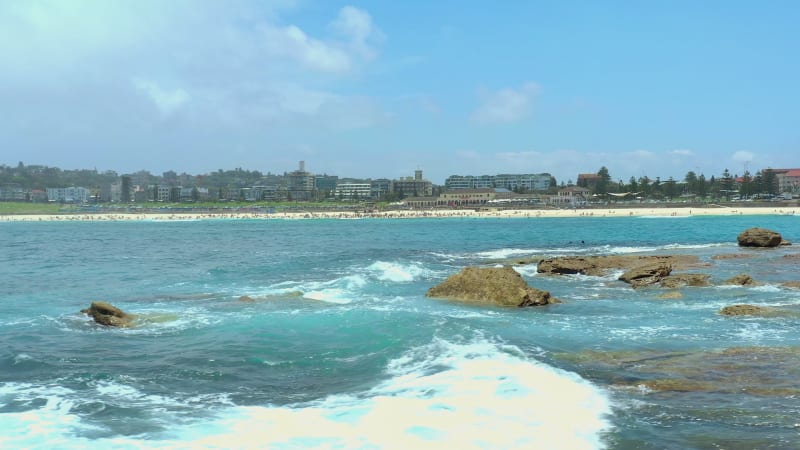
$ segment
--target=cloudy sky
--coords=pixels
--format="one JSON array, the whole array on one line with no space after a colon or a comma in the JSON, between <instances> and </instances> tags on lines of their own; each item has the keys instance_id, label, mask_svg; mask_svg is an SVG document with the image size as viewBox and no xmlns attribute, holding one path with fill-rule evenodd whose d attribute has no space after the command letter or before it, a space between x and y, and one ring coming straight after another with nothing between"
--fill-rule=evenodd
<instances>
[{"instance_id":1,"label":"cloudy sky","mask_svg":"<svg viewBox=\"0 0 800 450\"><path fill-rule=\"evenodd\" d=\"M293 170L302 159L311 172L358 177L400 177L421 168L434 183L442 183L449 174L552 173L560 181L574 180L578 172L595 172L605 164L614 179L644 176L681 179L690 170L712 176L728 168L734 173L770 167L800 167L800 1L501 1L369 1L339 4L334 0L121 1L105 0L4 0L0 2L0 164L16 165L18 161L75 169L199 173L239 167L277 173Z\"/></svg>"}]
</instances>

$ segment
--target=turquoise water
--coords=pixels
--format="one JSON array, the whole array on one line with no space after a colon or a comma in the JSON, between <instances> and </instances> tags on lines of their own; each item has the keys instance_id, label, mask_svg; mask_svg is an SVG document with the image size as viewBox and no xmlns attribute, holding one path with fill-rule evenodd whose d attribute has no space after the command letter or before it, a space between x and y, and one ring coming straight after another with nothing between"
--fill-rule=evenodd
<instances>
[{"instance_id":1,"label":"turquoise water","mask_svg":"<svg viewBox=\"0 0 800 450\"><path fill-rule=\"evenodd\" d=\"M716 313L724 306L741 302L792 309L800 304L800 291L780 287L780 282L798 280L798 248L739 250L735 235L752 225L775 229L791 241L800 242L800 218L787 216L738 217L515 219L214 220L175 222L136 222L0 223L0 448L445 448L798 448L800 437L800 320L796 315L768 318L729 318ZM426 290L467 265L496 265L514 258L583 254L629 254L696 254L707 267L696 268L718 282L738 273L750 273L762 286L682 288L682 299L658 299L664 289L633 289L609 277L547 277L537 274L535 264L516 267L530 285L548 290L566 303L542 308L512 309L486 308L425 298ZM78 312L95 300L105 300L140 316L140 325L130 329L105 329ZM747 258L717 259L712 257L741 251ZM654 382L677 383L663 390Z\"/></svg>"}]
</instances>

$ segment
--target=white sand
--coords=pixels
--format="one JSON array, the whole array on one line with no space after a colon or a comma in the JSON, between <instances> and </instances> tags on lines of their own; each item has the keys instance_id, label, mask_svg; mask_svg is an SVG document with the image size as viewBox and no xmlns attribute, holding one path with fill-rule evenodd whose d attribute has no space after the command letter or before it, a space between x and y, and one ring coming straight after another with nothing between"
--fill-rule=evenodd
<instances>
[{"instance_id":1,"label":"white sand","mask_svg":"<svg viewBox=\"0 0 800 450\"><path fill-rule=\"evenodd\" d=\"M514 210L510 209L477 211L469 209L457 210L398 210L361 213L340 211L328 212L258 213L178 213L174 214L164 213L88 213L45 215L0 215L0 221L152 221L175 220L181 221L231 219L312 219L317 218L348 219L369 218L476 217L521 218L525 217L538 218L569 217L649 217L725 216L736 215L794 215L800 208L790 207L743 207L665 208L659 207L653 208L638 207L632 208L580 209Z\"/></svg>"}]
</instances>

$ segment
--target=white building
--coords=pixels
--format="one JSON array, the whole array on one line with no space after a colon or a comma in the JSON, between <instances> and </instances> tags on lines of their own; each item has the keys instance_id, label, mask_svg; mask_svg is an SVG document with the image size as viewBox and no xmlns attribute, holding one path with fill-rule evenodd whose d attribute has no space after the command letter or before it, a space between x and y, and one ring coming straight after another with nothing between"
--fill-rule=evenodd
<instances>
[{"instance_id":1,"label":"white building","mask_svg":"<svg viewBox=\"0 0 800 450\"><path fill-rule=\"evenodd\" d=\"M354 183L344 182L342 183L337 183L334 193L334 198L345 200L363 200L370 199L372 195L371 183Z\"/></svg>"},{"instance_id":2,"label":"white building","mask_svg":"<svg viewBox=\"0 0 800 450\"><path fill-rule=\"evenodd\" d=\"M81 187L68 187L66 188L47 188L47 197L49 202L70 203L84 203L88 202L91 196L91 190Z\"/></svg>"}]
</instances>

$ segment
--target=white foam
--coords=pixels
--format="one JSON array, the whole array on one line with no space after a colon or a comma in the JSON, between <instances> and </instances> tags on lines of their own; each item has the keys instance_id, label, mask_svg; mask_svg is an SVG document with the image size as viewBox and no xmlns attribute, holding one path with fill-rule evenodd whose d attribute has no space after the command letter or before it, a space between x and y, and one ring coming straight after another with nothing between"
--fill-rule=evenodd
<instances>
[{"instance_id":1,"label":"white foam","mask_svg":"<svg viewBox=\"0 0 800 450\"><path fill-rule=\"evenodd\" d=\"M528 264L520 266L513 266L513 269L520 274L524 276L531 277L535 277L538 273L538 268L537 264Z\"/></svg>"},{"instance_id":2,"label":"white foam","mask_svg":"<svg viewBox=\"0 0 800 450\"><path fill-rule=\"evenodd\" d=\"M430 449L446 447L464 449L500 448L553 448L592 449L604 447L599 436L610 427L605 417L610 413L609 401L602 391L574 374L556 369L523 357L518 349L502 349L491 343L454 344L438 340L431 344L414 350L391 362L386 371L392 378L362 395L337 395L314 403L289 407L232 407L216 422L180 431L180 446L200 446L206 448L226 448L234 441L238 448L331 448Z\"/></svg>"},{"instance_id":3,"label":"white foam","mask_svg":"<svg viewBox=\"0 0 800 450\"><path fill-rule=\"evenodd\" d=\"M392 262L377 261L366 268L367 270L381 281L402 282L409 282L429 274L428 270L418 264L404 264Z\"/></svg>"}]
</instances>

